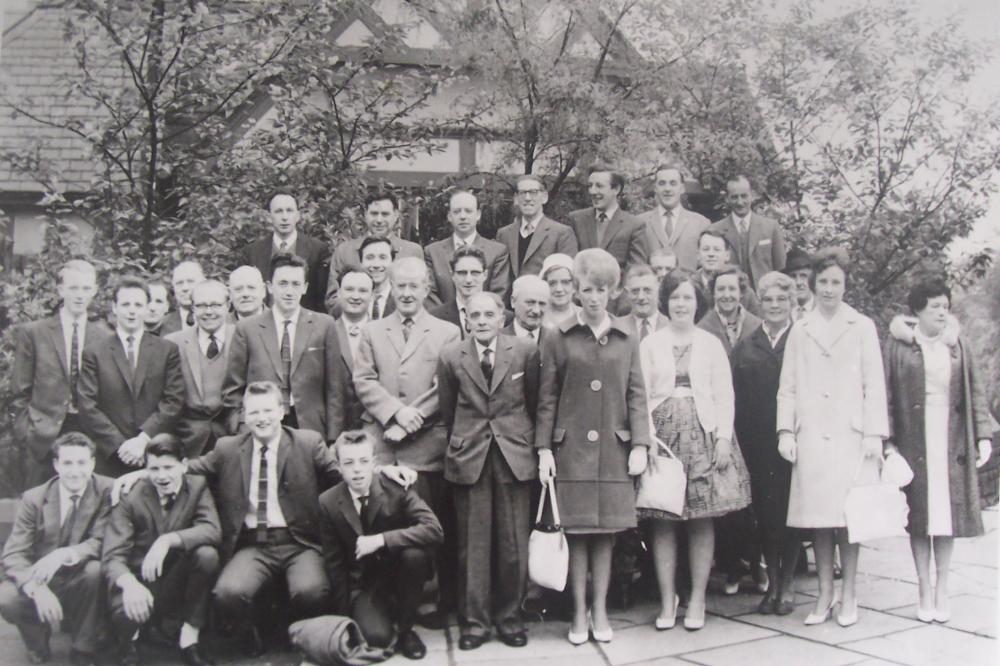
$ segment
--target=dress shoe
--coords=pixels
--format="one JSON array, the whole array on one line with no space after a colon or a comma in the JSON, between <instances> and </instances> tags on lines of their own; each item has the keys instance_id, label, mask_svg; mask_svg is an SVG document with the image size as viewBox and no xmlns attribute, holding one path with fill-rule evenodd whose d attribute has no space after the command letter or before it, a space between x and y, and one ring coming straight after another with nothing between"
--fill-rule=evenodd
<instances>
[{"instance_id":1,"label":"dress shoe","mask_svg":"<svg viewBox=\"0 0 1000 666\"><path fill-rule=\"evenodd\" d=\"M672 629L676 623L676 616L680 599L675 594L672 613L668 616L661 615L656 617L654 624L655 628L659 631L662 631Z\"/></svg>"},{"instance_id":2,"label":"dress shoe","mask_svg":"<svg viewBox=\"0 0 1000 666\"><path fill-rule=\"evenodd\" d=\"M189 666L214 666L214 662L203 655L200 650L200 646L196 643L180 650L183 662Z\"/></svg>"},{"instance_id":3,"label":"dress shoe","mask_svg":"<svg viewBox=\"0 0 1000 666\"><path fill-rule=\"evenodd\" d=\"M690 614L690 608L685 615L683 621L684 628L689 631L696 631L702 629L705 624L706 611L703 609L701 615Z\"/></svg>"},{"instance_id":4,"label":"dress shoe","mask_svg":"<svg viewBox=\"0 0 1000 666\"><path fill-rule=\"evenodd\" d=\"M461 636L459 640L459 649L467 651L477 649L483 645L487 640L487 636L479 634L467 634Z\"/></svg>"},{"instance_id":5,"label":"dress shoe","mask_svg":"<svg viewBox=\"0 0 1000 666\"><path fill-rule=\"evenodd\" d=\"M951 613L949 609L935 609L933 614L933 618L934 622L940 623L944 624L949 622L951 618Z\"/></svg>"},{"instance_id":6,"label":"dress shoe","mask_svg":"<svg viewBox=\"0 0 1000 666\"><path fill-rule=\"evenodd\" d=\"M774 614L781 616L789 615L794 612L795 606L792 602L780 599L775 601L774 610Z\"/></svg>"},{"instance_id":7,"label":"dress shoe","mask_svg":"<svg viewBox=\"0 0 1000 666\"><path fill-rule=\"evenodd\" d=\"M528 636L526 631L517 631L519 632L503 633L499 633L498 636L499 640L507 646L517 648L526 646L528 642Z\"/></svg>"},{"instance_id":8,"label":"dress shoe","mask_svg":"<svg viewBox=\"0 0 1000 666\"><path fill-rule=\"evenodd\" d=\"M600 643L610 643L613 639L613 630L610 626L604 630L597 630L592 618L590 618L590 631L596 641Z\"/></svg>"},{"instance_id":9,"label":"dress shoe","mask_svg":"<svg viewBox=\"0 0 1000 666\"><path fill-rule=\"evenodd\" d=\"M776 601L778 600L765 596L759 603L756 610L757 614L766 615L774 614Z\"/></svg>"},{"instance_id":10,"label":"dress shoe","mask_svg":"<svg viewBox=\"0 0 1000 666\"><path fill-rule=\"evenodd\" d=\"M575 646L579 646L588 642L589 638L589 631L575 632L571 628L567 635L568 641Z\"/></svg>"},{"instance_id":11,"label":"dress shoe","mask_svg":"<svg viewBox=\"0 0 1000 666\"><path fill-rule=\"evenodd\" d=\"M820 612L813 611L808 614L803 623L808 626L818 625L826 622L830 617L833 607L838 603L838 599L835 594L828 607L824 611Z\"/></svg>"},{"instance_id":12,"label":"dress shoe","mask_svg":"<svg viewBox=\"0 0 1000 666\"><path fill-rule=\"evenodd\" d=\"M855 601L851 610L847 611L842 603L836 618L837 623L842 627L848 627L854 624L858 621L858 609L857 602Z\"/></svg>"},{"instance_id":13,"label":"dress shoe","mask_svg":"<svg viewBox=\"0 0 1000 666\"><path fill-rule=\"evenodd\" d=\"M724 594L728 596L736 595L739 591L739 580L731 581L727 580L724 584L723 589Z\"/></svg>"},{"instance_id":14,"label":"dress shoe","mask_svg":"<svg viewBox=\"0 0 1000 666\"><path fill-rule=\"evenodd\" d=\"M139 666L140 663L137 646L135 641L129 641L123 648L119 662L121 666Z\"/></svg>"},{"instance_id":15,"label":"dress shoe","mask_svg":"<svg viewBox=\"0 0 1000 666\"><path fill-rule=\"evenodd\" d=\"M417 623L425 628L435 630L443 629L446 625L446 615L440 611L436 610L431 612L420 615L417 618Z\"/></svg>"},{"instance_id":16,"label":"dress shoe","mask_svg":"<svg viewBox=\"0 0 1000 666\"><path fill-rule=\"evenodd\" d=\"M97 663L96 656L92 653L80 651L73 649L71 649L69 656L69 661L72 666L95 666Z\"/></svg>"},{"instance_id":17,"label":"dress shoe","mask_svg":"<svg viewBox=\"0 0 1000 666\"><path fill-rule=\"evenodd\" d=\"M397 643L397 650L405 657L412 660L419 660L426 656L426 648L422 640L416 632L411 629L402 633Z\"/></svg>"},{"instance_id":18,"label":"dress shoe","mask_svg":"<svg viewBox=\"0 0 1000 666\"><path fill-rule=\"evenodd\" d=\"M46 644L36 649L28 649L27 652L28 661L33 664L40 664L49 662L51 658L51 652L49 646Z\"/></svg>"}]
</instances>

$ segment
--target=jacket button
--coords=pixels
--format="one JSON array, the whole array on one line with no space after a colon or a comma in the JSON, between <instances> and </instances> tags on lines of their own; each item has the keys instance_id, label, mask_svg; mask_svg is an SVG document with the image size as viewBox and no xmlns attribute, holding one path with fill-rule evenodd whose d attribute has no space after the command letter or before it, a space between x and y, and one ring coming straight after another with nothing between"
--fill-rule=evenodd
<instances>
[{"instance_id":1,"label":"jacket button","mask_svg":"<svg viewBox=\"0 0 1000 666\"><path fill-rule=\"evenodd\" d=\"M600 380L595 380L591 381L590 388L594 391L600 391L602 387L602 384Z\"/></svg>"},{"instance_id":2,"label":"jacket button","mask_svg":"<svg viewBox=\"0 0 1000 666\"><path fill-rule=\"evenodd\" d=\"M590 430L587 434L587 439L591 442L596 442L599 438L599 433L595 430Z\"/></svg>"},{"instance_id":3,"label":"jacket button","mask_svg":"<svg viewBox=\"0 0 1000 666\"><path fill-rule=\"evenodd\" d=\"M828 441L831 439L831 435L827 434L823 434L823 439Z\"/></svg>"},{"instance_id":4,"label":"jacket button","mask_svg":"<svg viewBox=\"0 0 1000 666\"><path fill-rule=\"evenodd\" d=\"M823 395L824 398L829 398L830 396L829 392L824 392Z\"/></svg>"}]
</instances>

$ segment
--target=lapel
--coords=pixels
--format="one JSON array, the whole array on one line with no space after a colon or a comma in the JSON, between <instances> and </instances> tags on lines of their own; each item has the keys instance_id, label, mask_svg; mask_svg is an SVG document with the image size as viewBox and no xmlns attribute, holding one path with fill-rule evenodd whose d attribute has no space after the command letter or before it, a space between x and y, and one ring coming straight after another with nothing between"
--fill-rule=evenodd
<instances>
[{"instance_id":1,"label":"lapel","mask_svg":"<svg viewBox=\"0 0 1000 666\"><path fill-rule=\"evenodd\" d=\"M512 340L498 336L497 341L495 358L490 392L496 391L510 367L512 363L512 352L514 345Z\"/></svg>"},{"instance_id":2,"label":"lapel","mask_svg":"<svg viewBox=\"0 0 1000 666\"><path fill-rule=\"evenodd\" d=\"M669 240L669 247L674 248L680 239L683 233L685 225L687 221L686 216L686 209L679 204L675 211L675 220Z\"/></svg>"},{"instance_id":3,"label":"lapel","mask_svg":"<svg viewBox=\"0 0 1000 666\"><path fill-rule=\"evenodd\" d=\"M46 328L51 342L54 347L63 369L65 377L69 379L69 365L66 352L61 318L58 314L51 319L49 324Z\"/></svg>"},{"instance_id":4,"label":"lapel","mask_svg":"<svg viewBox=\"0 0 1000 666\"><path fill-rule=\"evenodd\" d=\"M665 234L659 204L648 213L647 224L651 227L660 247L665 249L671 246L673 236L669 237ZM676 233L676 223L673 233Z\"/></svg>"},{"instance_id":5,"label":"lapel","mask_svg":"<svg viewBox=\"0 0 1000 666\"><path fill-rule=\"evenodd\" d=\"M294 442L287 430L283 428L278 449L276 465L276 479L279 483L283 477L285 468L291 448Z\"/></svg>"},{"instance_id":6,"label":"lapel","mask_svg":"<svg viewBox=\"0 0 1000 666\"><path fill-rule=\"evenodd\" d=\"M116 331L109 337L108 342L114 360L131 393L134 395L136 392L133 388L133 373L126 357L123 345Z\"/></svg>"},{"instance_id":7,"label":"lapel","mask_svg":"<svg viewBox=\"0 0 1000 666\"><path fill-rule=\"evenodd\" d=\"M253 436L249 432L245 434L244 439L239 450L241 469L242 489L241 496L246 503L249 503L249 490L251 478L251 468L253 457L253 451L254 447ZM241 514L241 515L246 513L245 509Z\"/></svg>"},{"instance_id":8,"label":"lapel","mask_svg":"<svg viewBox=\"0 0 1000 666\"><path fill-rule=\"evenodd\" d=\"M263 342L277 375L281 376L283 370L280 355L280 343L272 311L269 309L262 314L258 324L260 328L260 334Z\"/></svg>"},{"instance_id":9,"label":"lapel","mask_svg":"<svg viewBox=\"0 0 1000 666\"><path fill-rule=\"evenodd\" d=\"M152 517L156 530L157 536L167 533L168 518L164 513L163 509L160 504L158 495L152 482L146 478L140 489L142 500ZM175 500L175 509L177 503Z\"/></svg>"},{"instance_id":10,"label":"lapel","mask_svg":"<svg viewBox=\"0 0 1000 666\"><path fill-rule=\"evenodd\" d=\"M293 345L293 356L291 366L291 370L293 374L296 370L307 348L315 322L312 312L303 308L299 310L299 315L296 327Z\"/></svg>"},{"instance_id":11,"label":"lapel","mask_svg":"<svg viewBox=\"0 0 1000 666\"><path fill-rule=\"evenodd\" d=\"M202 382L202 354L198 342L197 327L193 327L186 332L183 341L183 345L184 351L198 395L199 400L203 397L204 393Z\"/></svg>"},{"instance_id":12,"label":"lapel","mask_svg":"<svg viewBox=\"0 0 1000 666\"><path fill-rule=\"evenodd\" d=\"M817 308L810 312L800 321L806 334L817 343L820 348L824 350L825 355L829 355L836 344L850 329L857 320L857 312L845 303L842 303L838 312L829 322L822 316ZM826 336L822 333L826 328Z\"/></svg>"},{"instance_id":13,"label":"lapel","mask_svg":"<svg viewBox=\"0 0 1000 666\"><path fill-rule=\"evenodd\" d=\"M344 517L349 525L357 535L363 535L363 530L360 518L346 483L342 483L339 487L335 498L338 509Z\"/></svg>"},{"instance_id":14,"label":"lapel","mask_svg":"<svg viewBox=\"0 0 1000 666\"><path fill-rule=\"evenodd\" d=\"M552 221L543 215L538 223L526 249L524 257L524 264L528 261L535 252L539 250L543 242L552 229ZM516 244L520 233L520 225L518 223L514 230L515 247L513 248L511 256L516 258L517 254L517 248Z\"/></svg>"},{"instance_id":15,"label":"lapel","mask_svg":"<svg viewBox=\"0 0 1000 666\"><path fill-rule=\"evenodd\" d=\"M736 264L740 256L740 242L739 233L736 227L733 215L731 212L720 223L720 228L724 236L728 239L733 251L736 255L733 259Z\"/></svg>"},{"instance_id":16,"label":"lapel","mask_svg":"<svg viewBox=\"0 0 1000 666\"><path fill-rule=\"evenodd\" d=\"M400 359L402 359L406 344L403 334L402 316L398 313L394 313L389 318L381 320L386 322L386 336L392 345ZM372 336L377 338L382 336Z\"/></svg>"},{"instance_id":17,"label":"lapel","mask_svg":"<svg viewBox=\"0 0 1000 666\"><path fill-rule=\"evenodd\" d=\"M153 351L149 347L153 345L154 336L149 335L144 333L141 337L139 342L137 363L135 373L133 394L138 395L143 385Z\"/></svg>"},{"instance_id":18,"label":"lapel","mask_svg":"<svg viewBox=\"0 0 1000 666\"><path fill-rule=\"evenodd\" d=\"M182 477L182 481L174 502L169 513L164 516L165 528L165 533L175 531L178 527L177 523L184 512L187 504L190 493L190 488L187 479ZM159 503L159 498L155 497L156 502ZM156 494L154 488L154 495ZM163 514L161 509L161 515Z\"/></svg>"},{"instance_id":19,"label":"lapel","mask_svg":"<svg viewBox=\"0 0 1000 666\"><path fill-rule=\"evenodd\" d=\"M485 394L489 394L490 391L480 365L474 339L471 336L462 343L462 364L468 374L477 387Z\"/></svg>"},{"instance_id":20,"label":"lapel","mask_svg":"<svg viewBox=\"0 0 1000 666\"><path fill-rule=\"evenodd\" d=\"M615 212L608 222L607 229L601 243L601 248L606 250L608 248L622 226L621 219L620 217L623 212L620 207ZM595 233L596 231L596 217L595 219Z\"/></svg>"},{"instance_id":21,"label":"lapel","mask_svg":"<svg viewBox=\"0 0 1000 666\"><path fill-rule=\"evenodd\" d=\"M61 513L59 489L59 484L58 477L50 481L43 500L42 512L44 528L44 542L48 544L52 544L54 548L58 547L61 527L60 521Z\"/></svg>"},{"instance_id":22,"label":"lapel","mask_svg":"<svg viewBox=\"0 0 1000 666\"><path fill-rule=\"evenodd\" d=\"M395 306L393 297L390 290L390 292L386 300L386 303L383 309L383 313L382 314L383 318L395 312Z\"/></svg>"},{"instance_id":23,"label":"lapel","mask_svg":"<svg viewBox=\"0 0 1000 666\"><path fill-rule=\"evenodd\" d=\"M758 245L759 241L764 239L765 235L764 225L760 217L751 212L748 233L748 263L749 261L749 255L753 254Z\"/></svg>"},{"instance_id":24,"label":"lapel","mask_svg":"<svg viewBox=\"0 0 1000 666\"><path fill-rule=\"evenodd\" d=\"M378 475L374 475L369 490L369 497L366 511L367 517L367 521L361 520L362 528L371 532L384 502L385 496Z\"/></svg>"},{"instance_id":25,"label":"lapel","mask_svg":"<svg viewBox=\"0 0 1000 666\"><path fill-rule=\"evenodd\" d=\"M352 358L347 327L342 317L336 321L335 325L338 335L339 346L341 355L348 370L353 373L353 358Z\"/></svg>"},{"instance_id":26,"label":"lapel","mask_svg":"<svg viewBox=\"0 0 1000 666\"><path fill-rule=\"evenodd\" d=\"M586 209L585 216L578 230L582 231L579 245L581 249L588 248L598 247L597 234L597 217L596 210L592 207Z\"/></svg>"},{"instance_id":27,"label":"lapel","mask_svg":"<svg viewBox=\"0 0 1000 666\"><path fill-rule=\"evenodd\" d=\"M77 517L70 535L70 544L77 544L81 542L85 531L88 527L89 521L82 518L85 516L91 516L97 512L98 496L96 482L92 475L79 501L77 512Z\"/></svg>"},{"instance_id":28,"label":"lapel","mask_svg":"<svg viewBox=\"0 0 1000 666\"><path fill-rule=\"evenodd\" d=\"M422 311L414 320L409 339L405 343L402 354L400 358L400 364L406 361L416 350L419 346L425 334L430 332L432 316L426 313L426 311ZM402 339L402 322L400 319L400 329L399 334Z\"/></svg>"}]
</instances>

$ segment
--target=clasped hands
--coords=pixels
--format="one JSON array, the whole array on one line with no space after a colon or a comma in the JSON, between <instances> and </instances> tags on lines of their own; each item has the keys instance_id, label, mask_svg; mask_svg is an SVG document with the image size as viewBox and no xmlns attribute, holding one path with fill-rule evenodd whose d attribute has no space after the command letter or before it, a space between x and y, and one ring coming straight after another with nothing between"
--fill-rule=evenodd
<instances>
[{"instance_id":1,"label":"clasped hands","mask_svg":"<svg viewBox=\"0 0 1000 666\"><path fill-rule=\"evenodd\" d=\"M424 418L420 411L413 407L409 406L404 406L397 411L393 417L395 422L386 428L383 434L384 439L391 442L397 443L401 441L407 436L413 434L423 427L424 423Z\"/></svg>"}]
</instances>

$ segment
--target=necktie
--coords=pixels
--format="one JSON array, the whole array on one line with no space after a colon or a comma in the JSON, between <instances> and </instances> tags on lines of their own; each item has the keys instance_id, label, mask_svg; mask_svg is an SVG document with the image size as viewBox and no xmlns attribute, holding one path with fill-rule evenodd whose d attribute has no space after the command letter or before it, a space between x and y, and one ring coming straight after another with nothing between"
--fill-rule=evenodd
<instances>
[{"instance_id":1,"label":"necktie","mask_svg":"<svg viewBox=\"0 0 1000 666\"><path fill-rule=\"evenodd\" d=\"M268 469L267 458L268 446L265 442L261 444L258 466L258 489L256 509L256 518L257 522L256 531L256 539L258 543L266 543L268 526L267 519L268 485Z\"/></svg>"},{"instance_id":2,"label":"necktie","mask_svg":"<svg viewBox=\"0 0 1000 666\"><path fill-rule=\"evenodd\" d=\"M350 337L356 337L360 335L360 326L350 326L348 329L348 333Z\"/></svg>"},{"instance_id":3,"label":"necktie","mask_svg":"<svg viewBox=\"0 0 1000 666\"><path fill-rule=\"evenodd\" d=\"M664 231L667 239L671 237L673 231L674 225L673 219L674 215L674 211L666 211L664 222Z\"/></svg>"},{"instance_id":4,"label":"necktie","mask_svg":"<svg viewBox=\"0 0 1000 666\"><path fill-rule=\"evenodd\" d=\"M603 242L605 231L606 224L608 220L607 213L601 212L597 218L597 235L599 244Z\"/></svg>"},{"instance_id":5,"label":"necktie","mask_svg":"<svg viewBox=\"0 0 1000 666\"><path fill-rule=\"evenodd\" d=\"M189 308L185 317L185 322L187 327L193 327L195 322L193 311Z\"/></svg>"},{"instance_id":6,"label":"necktie","mask_svg":"<svg viewBox=\"0 0 1000 666\"><path fill-rule=\"evenodd\" d=\"M460 314L461 332L463 339L469 331L465 307L459 309Z\"/></svg>"},{"instance_id":7,"label":"necktie","mask_svg":"<svg viewBox=\"0 0 1000 666\"><path fill-rule=\"evenodd\" d=\"M408 341L411 331L414 322L413 322L412 318L407 317L403 322L403 333L404 341Z\"/></svg>"},{"instance_id":8,"label":"necktie","mask_svg":"<svg viewBox=\"0 0 1000 666\"><path fill-rule=\"evenodd\" d=\"M215 335L210 333L208 348L207 346L206 355L208 359L214 359L218 355L220 351Z\"/></svg>"},{"instance_id":9,"label":"necktie","mask_svg":"<svg viewBox=\"0 0 1000 666\"><path fill-rule=\"evenodd\" d=\"M493 370L493 366L490 358L491 354L491 349L487 348L483 351L481 362L481 368L488 385L492 382Z\"/></svg>"},{"instance_id":10,"label":"necktie","mask_svg":"<svg viewBox=\"0 0 1000 666\"><path fill-rule=\"evenodd\" d=\"M71 340L71 344L69 364L70 368L70 384L72 404L75 408L77 404L77 384L79 372L79 326L78 322L74 322Z\"/></svg>"},{"instance_id":11,"label":"necktie","mask_svg":"<svg viewBox=\"0 0 1000 666\"><path fill-rule=\"evenodd\" d=\"M135 338L132 334L126 337L126 353L128 362L131 370L135 371L136 365Z\"/></svg>"},{"instance_id":12,"label":"necktie","mask_svg":"<svg viewBox=\"0 0 1000 666\"><path fill-rule=\"evenodd\" d=\"M650 331L650 325L648 319L641 319L640 334L640 341L646 338Z\"/></svg>"},{"instance_id":13,"label":"necktie","mask_svg":"<svg viewBox=\"0 0 1000 666\"><path fill-rule=\"evenodd\" d=\"M527 333L528 338L534 342L536 339L536 331L532 330L528 330Z\"/></svg>"},{"instance_id":14,"label":"necktie","mask_svg":"<svg viewBox=\"0 0 1000 666\"><path fill-rule=\"evenodd\" d=\"M376 320L380 319L379 296L375 295L372 302L371 319Z\"/></svg>"},{"instance_id":15,"label":"necktie","mask_svg":"<svg viewBox=\"0 0 1000 666\"><path fill-rule=\"evenodd\" d=\"M287 252L288 248L288 244L287 241L281 241L278 246L279 252L283 252L281 253Z\"/></svg>"},{"instance_id":16,"label":"necktie","mask_svg":"<svg viewBox=\"0 0 1000 666\"><path fill-rule=\"evenodd\" d=\"M168 514L171 510L175 503L176 499L176 493L169 493L163 497L161 503L163 510L164 514Z\"/></svg>"},{"instance_id":17,"label":"necktie","mask_svg":"<svg viewBox=\"0 0 1000 666\"><path fill-rule=\"evenodd\" d=\"M80 494L72 494L70 498L72 505L61 527L60 534L60 546L64 547L68 545L74 528L77 517Z\"/></svg>"},{"instance_id":18,"label":"necktie","mask_svg":"<svg viewBox=\"0 0 1000 666\"><path fill-rule=\"evenodd\" d=\"M284 320L283 327L283 332L281 340L280 353L282 364L283 375L282 380L282 389L284 404L287 412L290 402L290 384L291 362L291 349L290 330L291 320Z\"/></svg>"}]
</instances>

